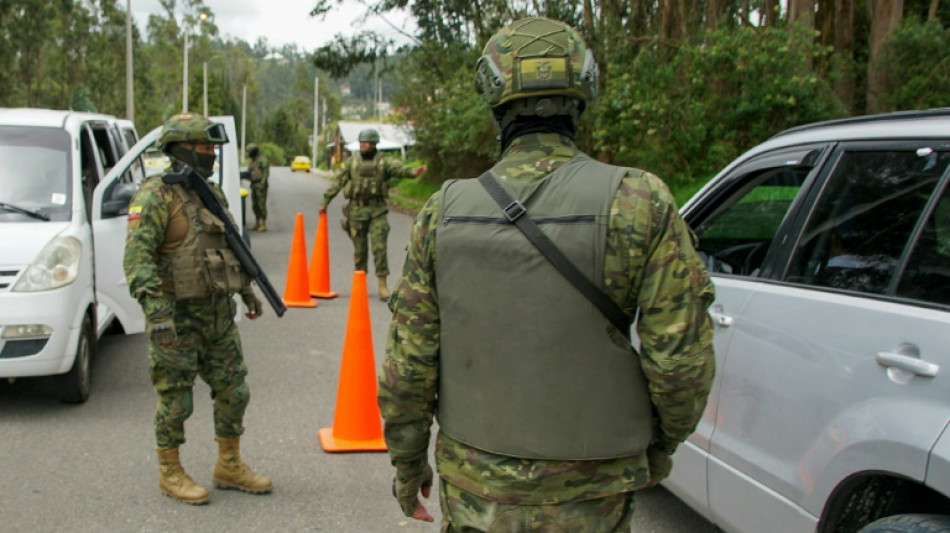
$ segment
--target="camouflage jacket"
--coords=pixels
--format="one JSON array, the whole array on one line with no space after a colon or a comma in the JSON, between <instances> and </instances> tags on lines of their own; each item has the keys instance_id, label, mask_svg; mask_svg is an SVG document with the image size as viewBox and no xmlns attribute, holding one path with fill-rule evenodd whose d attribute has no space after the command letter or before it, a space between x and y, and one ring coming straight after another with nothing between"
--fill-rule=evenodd
<instances>
[{"instance_id":1,"label":"camouflage jacket","mask_svg":"<svg viewBox=\"0 0 950 533\"><path fill-rule=\"evenodd\" d=\"M260 153L257 157L250 160L249 168L251 181L267 180L269 177L269 162L265 156Z\"/></svg>"},{"instance_id":2,"label":"camouflage jacket","mask_svg":"<svg viewBox=\"0 0 950 533\"><path fill-rule=\"evenodd\" d=\"M381 169L384 175L385 185L387 188L391 188L401 179L410 178L414 178L414 168L407 167L400 159L392 157L384 156L377 151L377 156L382 159L376 167ZM324 193L323 205L327 206L340 191L345 189L352 179L352 157L361 157L358 151L343 163L343 169L336 175L332 184Z\"/></svg>"},{"instance_id":3,"label":"camouflage jacket","mask_svg":"<svg viewBox=\"0 0 950 533\"><path fill-rule=\"evenodd\" d=\"M714 375L713 331L707 310L714 298L714 288L694 247L694 236L680 216L667 187L658 177L640 170L629 169L612 201L608 226L605 263L605 292L631 316L640 310L636 330L641 343L641 362L656 413L656 438L649 451L641 455L601 461L530 460L494 455L471 447L440 434L436 444L436 462L439 473L448 482L492 500L537 505L596 498L642 488L650 479L650 453L670 454L691 434L703 412ZM414 478L424 467L437 400L440 340L439 300L435 282L438 192L430 198L413 223L403 274L389 303L393 312L380 381L379 399L390 457L401 479ZM579 153L571 140L554 134L530 134L514 140L493 170L498 177L515 182L531 182L543 177ZM663 477L669 472L655 472L653 478Z\"/></svg>"},{"instance_id":4,"label":"camouflage jacket","mask_svg":"<svg viewBox=\"0 0 950 533\"><path fill-rule=\"evenodd\" d=\"M173 217L185 217L181 207L181 201L172 189L164 184L161 176L154 176L147 179L135 194L130 204L128 217L126 243L124 259L124 269L131 294L145 307L148 297L163 297L162 282L158 274L159 252L166 240L166 232ZM212 188L226 207L224 196L216 184L212 184ZM194 194L194 202L200 202L198 196Z\"/></svg>"}]
</instances>

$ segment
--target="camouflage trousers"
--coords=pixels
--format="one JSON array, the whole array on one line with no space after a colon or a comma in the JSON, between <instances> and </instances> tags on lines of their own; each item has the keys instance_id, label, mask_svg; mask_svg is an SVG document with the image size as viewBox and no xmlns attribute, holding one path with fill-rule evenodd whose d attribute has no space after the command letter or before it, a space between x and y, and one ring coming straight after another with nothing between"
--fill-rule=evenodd
<instances>
[{"instance_id":1,"label":"camouflage trousers","mask_svg":"<svg viewBox=\"0 0 950 533\"><path fill-rule=\"evenodd\" d=\"M571 502L555 505L522 505L489 501L440 479L440 503L443 514L441 533L630 533L634 510L634 491L596 499Z\"/></svg>"},{"instance_id":2,"label":"camouflage trousers","mask_svg":"<svg viewBox=\"0 0 950 533\"><path fill-rule=\"evenodd\" d=\"M267 208L268 178L250 182L252 198L252 207L256 222L257 221L266 220L267 216Z\"/></svg>"},{"instance_id":3,"label":"camouflage trousers","mask_svg":"<svg viewBox=\"0 0 950 533\"><path fill-rule=\"evenodd\" d=\"M249 400L249 390L245 382L247 369L243 356L238 331L233 319L236 308L233 298L219 297L214 300L176 302L174 316L177 341L173 346L158 346L149 341L148 350L151 380L158 397L154 423L157 446L161 448L176 448L185 443L184 424L193 412L193 385L197 375L210 386L216 437L231 438L239 436L244 432L243 419Z\"/></svg>"},{"instance_id":4,"label":"camouflage trousers","mask_svg":"<svg viewBox=\"0 0 950 533\"><path fill-rule=\"evenodd\" d=\"M387 217L388 209L385 205L379 206L358 206L351 203L349 207L349 233L354 246L354 256L355 270L361 270L367 273L368 259L368 251L371 246L376 276L385 276L389 274L387 254L387 241L390 228Z\"/></svg>"}]
</instances>

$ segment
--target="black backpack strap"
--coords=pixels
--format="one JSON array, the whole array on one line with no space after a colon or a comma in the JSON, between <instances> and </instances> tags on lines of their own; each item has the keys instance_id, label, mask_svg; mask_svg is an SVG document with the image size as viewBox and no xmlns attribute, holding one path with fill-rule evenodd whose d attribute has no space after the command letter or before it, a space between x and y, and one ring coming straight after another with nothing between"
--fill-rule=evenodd
<instances>
[{"instance_id":1,"label":"black backpack strap","mask_svg":"<svg viewBox=\"0 0 950 533\"><path fill-rule=\"evenodd\" d=\"M488 171L478 178L479 182L502 209L508 221L516 225L526 237L558 271L600 310L603 314L628 340L631 320L622 309L571 262L555 244L547 237L527 214L525 206L519 201L513 199Z\"/></svg>"}]
</instances>

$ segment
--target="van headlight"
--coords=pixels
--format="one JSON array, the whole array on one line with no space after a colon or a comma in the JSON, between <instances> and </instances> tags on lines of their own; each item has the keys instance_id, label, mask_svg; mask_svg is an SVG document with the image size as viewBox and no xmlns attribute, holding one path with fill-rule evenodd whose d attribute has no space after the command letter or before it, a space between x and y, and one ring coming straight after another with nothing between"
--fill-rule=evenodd
<instances>
[{"instance_id":1,"label":"van headlight","mask_svg":"<svg viewBox=\"0 0 950 533\"><path fill-rule=\"evenodd\" d=\"M82 246L80 241L74 237L57 237L44 247L37 257L26 269L13 288L13 292L33 292L51 290L70 284L76 279L79 269Z\"/></svg>"}]
</instances>

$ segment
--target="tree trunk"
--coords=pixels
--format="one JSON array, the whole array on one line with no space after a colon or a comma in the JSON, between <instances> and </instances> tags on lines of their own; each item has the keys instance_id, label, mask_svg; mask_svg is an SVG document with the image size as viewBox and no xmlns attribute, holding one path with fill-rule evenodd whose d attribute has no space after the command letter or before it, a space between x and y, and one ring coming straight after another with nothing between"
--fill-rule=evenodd
<instances>
[{"instance_id":1,"label":"tree trunk","mask_svg":"<svg viewBox=\"0 0 950 533\"><path fill-rule=\"evenodd\" d=\"M814 30L816 22L815 15L816 0L789 0L789 20L794 23L798 23L804 26L805 28ZM813 58L807 57L807 63L810 68L813 66Z\"/></svg>"},{"instance_id":2,"label":"tree trunk","mask_svg":"<svg viewBox=\"0 0 950 533\"><path fill-rule=\"evenodd\" d=\"M815 28L815 14L816 0L789 0L789 20L793 22L800 22L811 28Z\"/></svg>"},{"instance_id":3,"label":"tree trunk","mask_svg":"<svg viewBox=\"0 0 950 533\"><path fill-rule=\"evenodd\" d=\"M776 26L777 22L780 18L779 13L779 0L766 0L764 6L764 12L763 16L764 22L763 26Z\"/></svg>"},{"instance_id":4,"label":"tree trunk","mask_svg":"<svg viewBox=\"0 0 950 533\"><path fill-rule=\"evenodd\" d=\"M867 91L867 113L875 113L883 111L883 104L881 100L887 88L887 80L882 68L885 41L889 34L901 24L903 13L903 0L870 0L868 4L870 25L869 36L868 78Z\"/></svg>"},{"instance_id":5,"label":"tree trunk","mask_svg":"<svg viewBox=\"0 0 950 533\"><path fill-rule=\"evenodd\" d=\"M836 95L851 113L855 113L855 81L852 66L854 42L854 9L853 0L836 0L835 4L834 21L834 52L843 62L843 70L838 72L839 76L833 83L833 89Z\"/></svg>"},{"instance_id":6,"label":"tree trunk","mask_svg":"<svg viewBox=\"0 0 950 533\"><path fill-rule=\"evenodd\" d=\"M938 8L939 0L931 0L930 6L928 14L928 22L932 22L936 20Z\"/></svg>"}]
</instances>

